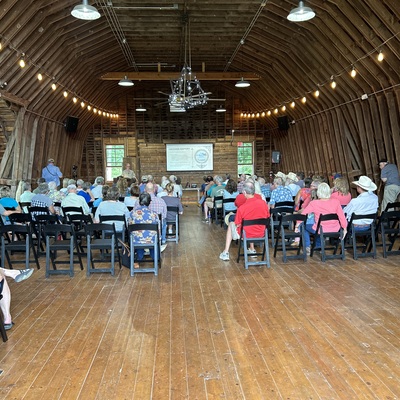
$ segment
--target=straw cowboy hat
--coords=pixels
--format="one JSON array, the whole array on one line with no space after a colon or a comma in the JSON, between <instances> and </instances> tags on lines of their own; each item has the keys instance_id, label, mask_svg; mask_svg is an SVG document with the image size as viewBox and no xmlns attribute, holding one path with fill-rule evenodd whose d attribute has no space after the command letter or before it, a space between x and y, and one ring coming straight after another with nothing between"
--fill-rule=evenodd
<instances>
[{"instance_id":1,"label":"straw cowboy hat","mask_svg":"<svg viewBox=\"0 0 400 400\"><path fill-rule=\"evenodd\" d=\"M278 177L282 178L284 181L286 178L286 176L283 172L279 171L275 174L275 178Z\"/></svg>"},{"instance_id":2,"label":"straw cowboy hat","mask_svg":"<svg viewBox=\"0 0 400 400\"><path fill-rule=\"evenodd\" d=\"M235 213L231 212L229 213L225 216L225 217L224 221L227 226L229 226L229 221L230 223L229 219L231 215L235 215Z\"/></svg>"},{"instance_id":3,"label":"straw cowboy hat","mask_svg":"<svg viewBox=\"0 0 400 400\"><path fill-rule=\"evenodd\" d=\"M287 176L287 179L289 179L293 181L293 182L297 182L298 180L297 175L293 172L289 172Z\"/></svg>"},{"instance_id":4,"label":"straw cowboy hat","mask_svg":"<svg viewBox=\"0 0 400 400\"><path fill-rule=\"evenodd\" d=\"M367 191L374 191L378 188L377 187L375 184L369 177L365 176L361 176L358 181L351 182L354 184L361 187L363 189Z\"/></svg>"}]
</instances>

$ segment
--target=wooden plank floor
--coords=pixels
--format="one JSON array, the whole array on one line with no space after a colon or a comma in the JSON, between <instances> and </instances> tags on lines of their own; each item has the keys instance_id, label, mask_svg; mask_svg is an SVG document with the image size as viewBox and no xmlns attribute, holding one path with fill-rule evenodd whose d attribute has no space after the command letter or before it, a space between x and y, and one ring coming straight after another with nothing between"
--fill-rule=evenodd
<instances>
[{"instance_id":1,"label":"wooden plank floor","mask_svg":"<svg viewBox=\"0 0 400 400\"><path fill-rule=\"evenodd\" d=\"M163 265L158 278L151 274L139 274L132 278L124 267L115 277L105 274L87 275L76 267L76 277L53 276L49 279L44 278L44 259L40 260L42 267L27 281L18 284L11 280L13 318L15 322L7 343L0 343L0 368L5 371L0 377L0 399L306 399L397 399L400 395L400 257L353 260L349 253L345 262L338 260L320 263L317 256L305 263L298 261L282 262L281 258L271 259L272 269L253 267L247 271L233 259L227 263L219 259L226 233L220 226L201 224L199 208L190 204L181 219L182 236L179 245L170 242L163 256Z\"/></svg>"}]
</instances>

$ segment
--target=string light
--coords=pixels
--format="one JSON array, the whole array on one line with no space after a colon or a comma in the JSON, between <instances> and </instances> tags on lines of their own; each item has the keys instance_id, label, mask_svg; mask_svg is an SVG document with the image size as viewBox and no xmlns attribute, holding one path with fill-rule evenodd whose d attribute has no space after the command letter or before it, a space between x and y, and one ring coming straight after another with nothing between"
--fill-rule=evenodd
<instances>
[{"instance_id":1,"label":"string light","mask_svg":"<svg viewBox=\"0 0 400 400\"><path fill-rule=\"evenodd\" d=\"M78 101L79 100L75 97L74 96L72 100L74 104L75 102L75 105Z\"/></svg>"},{"instance_id":2,"label":"string light","mask_svg":"<svg viewBox=\"0 0 400 400\"><path fill-rule=\"evenodd\" d=\"M27 65L26 64L24 57L25 56L24 53L21 56L21 57L19 61L19 65L22 69L23 68Z\"/></svg>"},{"instance_id":3,"label":"string light","mask_svg":"<svg viewBox=\"0 0 400 400\"><path fill-rule=\"evenodd\" d=\"M37 79L40 81L44 80L43 79L43 75L39 72L37 75Z\"/></svg>"},{"instance_id":4,"label":"string light","mask_svg":"<svg viewBox=\"0 0 400 400\"><path fill-rule=\"evenodd\" d=\"M320 93L318 89L314 92L314 96L316 97L319 97Z\"/></svg>"},{"instance_id":5,"label":"string light","mask_svg":"<svg viewBox=\"0 0 400 400\"><path fill-rule=\"evenodd\" d=\"M331 81L330 85L332 89L335 89L337 85L335 80L334 79L332 75L331 80Z\"/></svg>"},{"instance_id":6,"label":"string light","mask_svg":"<svg viewBox=\"0 0 400 400\"><path fill-rule=\"evenodd\" d=\"M262 112L261 115L261 117L265 117L266 113L265 115L265 112Z\"/></svg>"},{"instance_id":7,"label":"string light","mask_svg":"<svg viewBox=\"0 0 400 400\"><path fill-rule=\"evenodd\" d=\"M286 106L285 105L283 106L282 107L281 109L283 113L284 112L286 111Z\"/></svg>"},{"instance_id":8,"label":"string light","mask_svg":"<svg viewBox=\"0 0 400 400\"><path fill-rule=\"evenodd\" d=\"M267 113L267 116L271 116L271 112L270 109Z\"/></svg>"},{"instance_id":9,"label":"string light","mask_svg":"<svg viewBox=\"0 0 400 400\"><path fill-rule=\"evenodd\" d=\"M87 107L88 111L91 111L91 105L88 105Z\"/></svg>"},{"instance_id":10,"label":"string light","mask_svg":"<svg viewBox=\"0 0 400 400\"><path fill-rule=\"evenodd\" d=\"M290 105L292 109L293 108L295 107L295 103L293 100Z\"/></svg>"},{"instance_id":11,"label":"string light","mask_svg":"<svg viewBox=\"0 0 400 400\"><path fill-rule=\"evenodd\" d=\"M85 103L82 101L80 104L83 109L85 107Z\"/></svg>"},{"instance_id":12,"label":"string light","mask_svg":"<svg viewBox=\"0 0 400 400\"><path fill-rule=\"evenodd\" d=\"M304 96L301 100L302 103L305 104L307 100L308 99Z\"/></svg>"},{"instance_id":13,"label":"string light","mask_svg":"<svg viewBox=\"0 0 400 400\"><path fill-rule=\"evenodd\" d=\"M65 91L64 90L63 95L66 99L68 97L68 93L69 92Z\"/></svg>"},{"instance_id":14,"label":"string light","mask_svg":"<svg viewBox=\"0 0 400 400\"><path fill-rule=\"evenodd\" d=\"M51 87L54 92L57 88L57 85L54 83L52 83Z\"/></svg>"},{"instance_id":15,"label":"string light","mask_svg":"<svg viewBox=\"0 0 400 400\"><path fill-rule=\"evenodd\" d=\"M352 78L355 78L357 74L357 72L354 66L353 66L350 74Z\"/></svg>"},{"instance_id":16,"label":"string light","mask_svg":"<svg viewBox=\"0 0 400 400\"><path fill-rule=\"evenodd\" d=\"M382 62L384 58L384 55L380 49L378 56L377 57L377 58L379 62Z\"/></svg>"}]
</instances>

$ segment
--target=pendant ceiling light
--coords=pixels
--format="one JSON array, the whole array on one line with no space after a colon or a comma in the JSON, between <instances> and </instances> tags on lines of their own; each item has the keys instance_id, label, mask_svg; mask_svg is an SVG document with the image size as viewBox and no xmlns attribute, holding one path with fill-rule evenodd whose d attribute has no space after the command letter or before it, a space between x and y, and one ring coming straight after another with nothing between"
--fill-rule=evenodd
<instances>
[{"instance_id":1,"label":"pendant ceiling light","mask_svg":"<svg viewBox=\"0 0 400 400\"><path fill-rule=\"evenodd\" d=\"M243 77L242 76L241 80L237 81L235 85L235 87L242 88L248 87L250 86L250 82L246 80L245 81Z\"/></svg>"},{"instance_id":2,"label":"pendant ceiling light","mask_svg":"<svg viewBox=\"0 0 400 400\"><path fill-rule=\"evenodd\" d=\"M309 7L304 6L304 2L303 1L299 1L299 6L296 8L292 9L287 17L287 19L293 22L302 22L307 21L315 17L315 12Z\"/></svg>"},{"instance_id":3,"label":"pendant ceiling light","mask_svg":"<svg viewBox=\"0 0 400 400\"><path fill-rule=\"evenodd\" d=\"M139 112L145 112L148 110L140 104L140 106L136 108L136 111Z\"/></svg>"},{"instance_id":4,"label":"pendant ceiling light","mask_svg":"<svg viewBox=\"0 0 400 400\"><path fill-rule=\"evenodd\" d=\"M78 19L87 20L94 20L100 18L101 15L95 7L88 4L88 0L83 0L81 5L76 5L72 11L71 10L71 15Z\"/></svg>"},{"instance_id":5,"label":"pendant ceiling light","mask_svg":"<svg viewBox=\"0 0 400 400\"><path fill-rule=\"evenodd\" d=\"M221 113L226 112L226 110L224 106L220 105L220 107L216 109L216 112L220 112Z\"/></svg>"},{"instance_id":6,"label":"pendant ceiling light","mask_svg":"<svg viewBox=\"0 0 400 400\"><path fill-rule=\"evenodd\" d=\"M133 86L134 84L131 80L126 77L128 76L126 76L118 82L118 85L128 87Z\"/></svg>"}]
</instances>

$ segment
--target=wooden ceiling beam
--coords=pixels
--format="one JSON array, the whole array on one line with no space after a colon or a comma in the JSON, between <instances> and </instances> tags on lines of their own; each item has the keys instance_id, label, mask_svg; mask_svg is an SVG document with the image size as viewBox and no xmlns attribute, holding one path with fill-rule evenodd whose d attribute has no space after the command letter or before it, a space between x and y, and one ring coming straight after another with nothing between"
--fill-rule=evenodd
<instances>
[{"instance_id":1,"label":"wooden ceiling beam","mask_svg":"<svg viewBox=\"0 0 400 400\"><path fill-rule=\"evenodd\" d=\"M125 72L109 72L101 76L100 80L120 80L126 77L134 81L161 81L177 79L180 75L180 73L174 72ZM253 81L262 79L257 74L249 72L197 72L192 75L195 75L199 81L235 81L240 80L243 76L243 79Z\"/></svg>"}]
</instances>

